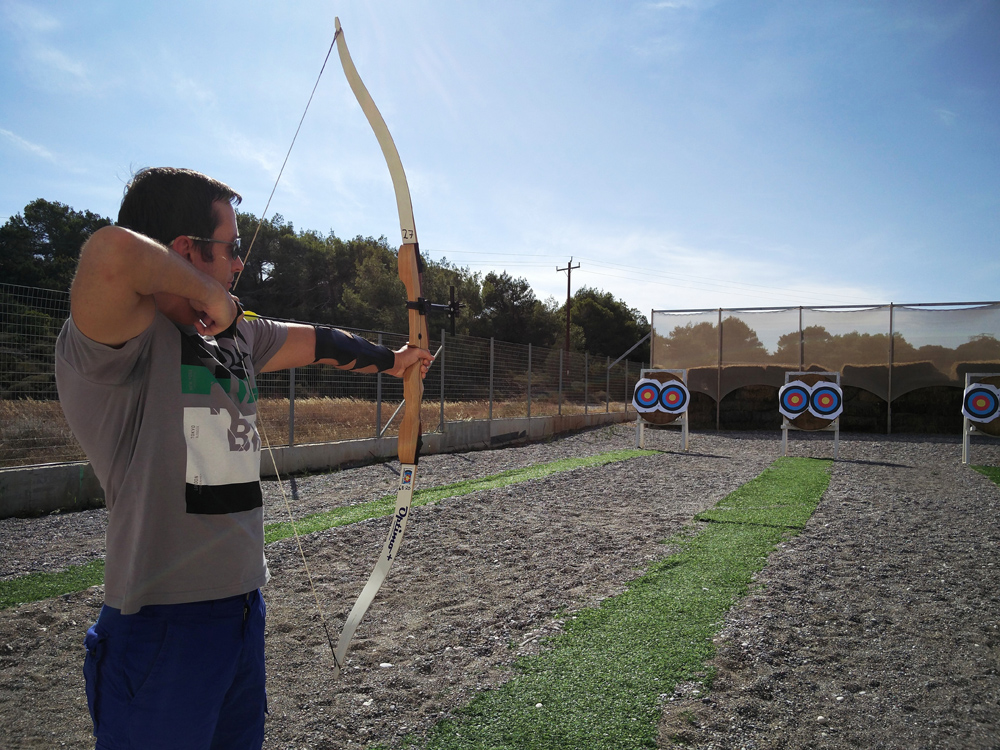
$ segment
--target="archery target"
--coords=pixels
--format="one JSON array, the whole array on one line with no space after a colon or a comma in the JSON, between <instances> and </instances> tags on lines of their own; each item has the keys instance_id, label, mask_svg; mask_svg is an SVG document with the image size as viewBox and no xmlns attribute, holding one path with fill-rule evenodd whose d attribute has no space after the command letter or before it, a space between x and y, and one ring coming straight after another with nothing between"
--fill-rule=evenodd
<instances>
[{"instance_id":1,"label":"archery target","mask_svg":"<svg viewBox=\"0 0 1000 750\"><path fill-rule=\"evenodd\" d=\"M806 411L809 406L811 388L802 381L791 381L783 386L779 391L779 412L788 419L793 419Z\"/></svg>"},{"instance_id":2,"label":"archery target","mask_svg":"<svg viewBox=\"0 0 1000 750\"><path fill-rule=\"evenodd\" d=\"M662 410L674 414L683 412L686 410L689 400L689 393L684 384L678 381L673 381L662 386L659 397L659 403Z\"/></svg>"},{"instance_id":3,"label":"archery target","mask_svg":"<svg viewBox=\"0 0 1000 750\"><path fill-rule=\"evenodd\" d=\"M820 418L833 419L840 415L843 410L843 399L841 390L837 385L830 383L817 383L812 390L809 401L809 410L811 414Z\"/></svg>"},{"instance_id":4,"label":"archery target","mask_svg":"<svg viewBox=\"0 0 1000 750\"><path fill-rule=\"evenodd\" d=\"M986 383L977 383L969 386L965 393L963 399L963 415L973 421L983 423L992 422L1000 411L1000 389Z\"/></svg>"},{"instance_id":5,"label":"archery target","mask_svg":"<svg viewBox=\"0 0 1000 750\"><path fill-rule=\"evenodd\" d=\"M633 398L633 405L636 410L640 412L650 412L658 409L660 401L660 383L656 381L648 379L643 379L636 383Z\"/></svg>"}]
</instances>

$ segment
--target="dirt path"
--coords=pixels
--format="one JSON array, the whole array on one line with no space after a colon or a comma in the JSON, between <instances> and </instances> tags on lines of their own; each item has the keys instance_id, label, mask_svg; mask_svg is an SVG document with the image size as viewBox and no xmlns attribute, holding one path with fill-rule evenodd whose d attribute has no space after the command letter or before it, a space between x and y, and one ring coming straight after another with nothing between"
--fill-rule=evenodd
<instances>
[{"instance_id":1,"label":"dirt path","mask_svg":"<svg viewBox=\"0 0 1000 750\"><path fill-rule=\"evenodd\" d=\"M806 531L775 554L760 580L768 584L731 613L718 659L721 676L709 701L677 699L665 707L661 746L670 747L669 733L689 732L685 738L703 747L1000 747L996 571L1000 491L983 477L958 466L958 443L864 438L844 438L830 489ZM667 549L659 542L771 463L780 448L776 435L696 434L688 454L679 453L676 432L653 432L649 442L666 453L454 499L414 511L402 555L357 635L346 674L338 684L330 678L331 657L291 540L267 548L273 579L267 587L269 702L266 748L343 748L379 742L396 747L409 734L419 735L480 690L506 680L515 655L538 650L540 637L556 629L555 612L591 605L619 592ZM0 747L93 747L81 676L83 632L99 611L101 590L94 590L7 610L0 622ZM368 573L385 533L384 519L310 535L304 542L324 610L337 629ZM533 446L457 456L428 457L421 462L423 487L570 455L587 455L631 446L633 432L626 426ZM375 466L297 481L293 501L302 512L373 499L395 483L386 466ZM72 536L73 523L38 520L0 525L5 552L42 537L49 559L81 554L87 543ZM794 443L795 454L830 455L829 435L820 440ZM96 555L103 549L88 521L78 526ZM37 569L40 554L17 551L23 569ZM977 461L1000 463L992 449L977 449Z\"/></svg>"},{"instance_id":2,"label":"dirt path","mask_svg":"<svg viewBox=\"0 0 1000 750\"><path fill-rule=\"evenodd\" d=\"M710 697L673 700L661 724L661 745L673 737L698 748L963 748L1000 748L1000 598L997 587L1000 564L1000 496L997 485L959 464L956 443L874 443L853 463L837 463L827 494L804 533L783 546L759 578L759 589L729 613L715 662L719 675ZM987 457L981 449L973 457Z\"/></svg>"}]
</instances>

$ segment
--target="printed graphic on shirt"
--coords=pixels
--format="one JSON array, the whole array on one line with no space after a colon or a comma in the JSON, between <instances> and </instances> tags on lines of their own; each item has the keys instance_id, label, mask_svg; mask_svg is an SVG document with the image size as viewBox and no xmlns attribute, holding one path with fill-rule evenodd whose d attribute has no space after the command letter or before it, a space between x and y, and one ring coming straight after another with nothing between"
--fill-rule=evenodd
<instances>
[{"instance_id":1,"label":"printed graphic on shirt","mask_svg":"<svg viewBox=\"0 0 1000 750\"><path fill-rule=\"evenodd\" d=\"M205 407L185 407L184 420L187 446L186 495L188 513L207 514L234 513L262 506L259 478L260 454L260 441L255 425L256 415L234 418L228 410Z\"/></svg>"},{"instance_id":2,"label":"printed graphic on shirt","mask_svg":"<svg viewBox=\"0 0 1000 750\"><path fill-rule=\"evenodd\" d=\"M259 478L261 441L256 426L256 389L245 363L250 348L240 331L236 330L239 343L233 339L206 340L196 335L182 335L181 388L187 404L184 408L184 426L187 451L186 478L186 512L194 514L226 514L250 510L263 506Z\"/></svg>"}]
</instances>

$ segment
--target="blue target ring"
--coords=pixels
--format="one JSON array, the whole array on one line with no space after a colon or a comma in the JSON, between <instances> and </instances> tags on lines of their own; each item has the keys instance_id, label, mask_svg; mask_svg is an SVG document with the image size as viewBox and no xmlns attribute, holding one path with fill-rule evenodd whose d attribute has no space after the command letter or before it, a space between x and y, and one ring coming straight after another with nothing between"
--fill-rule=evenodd
<instances>
[{"instance_id":1,"label":"blue target ring","mask_svg":"<svg viewBox=\"0 0 1000 750\"><path fill-rule=\"evenodd\" d=\"M652 383L651 382L640 383L636 389L634 396L634 401L637 406L644 409L652 409L658 404L660 397L660 390Z\"/></svg>"},{"instance_id":2,"label":"blue target ring","mask_svg":"<svg viewBox=\"0 0 1000 750\"><path fill-rule=\"evenodd\" d=\"M781 411L793 418L803 413L808 409L810 400L810 392L806 387L799 385L792 385L791 384L782 388L780 394L780 401Z\"/></svg>"},{"instance_id":3,"label":"blue target ring","mask_svg":"<svg viewBox=\"0 0 1000 750\"><path fill-rule=\"evenodd\" d=\"M679 413L685 411L688 401L688 392L683 386L675 383L670 383L663 386L659 396L659 402L661 407L669 413Z\"/></svg>"},{"instance_id":4,"label":"blue target ring","mask_svg":"<svg viewBox=\"0 0 1000 750\"><path fill-rule=\"evenodd\" d=\"M811 412L820 417L831 417L839 413L842 407L842 394L838 388L831 386L823 386L817 385L813 390L810 399Z\"/></svg>"},{"instance_id":5,"label":"blue target ring","mask_svg":"<svg viewBox=\"0 0 1000 750\"><path fill-rule=\"evenodd\" d=\"M1000 409L1000 400L993 389L981 386L968 388L964 396L964 410L967 416L975 420L986 422L995 417Z\"/></svg>"}]
</instances>

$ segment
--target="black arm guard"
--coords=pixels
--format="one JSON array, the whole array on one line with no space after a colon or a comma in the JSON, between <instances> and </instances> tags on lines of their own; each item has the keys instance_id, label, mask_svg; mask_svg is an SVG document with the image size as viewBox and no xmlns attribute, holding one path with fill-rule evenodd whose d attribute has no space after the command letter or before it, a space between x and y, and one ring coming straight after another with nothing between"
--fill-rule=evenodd
<instances>
[{"instance_id":1,"label":"black arm guard","mask_svg":"<svg viewBox=\"0 0 1000 750\"><path fill-rule=\"evenodd\" d=\"M358 370L374 364L379 372L391 369L395 363L395 354L386 347L373 344L365 339L334 328L316 326L315 362L325 359L334 359L341 367L353 363L349 369Z\"/></svg>"}]
</instances>

